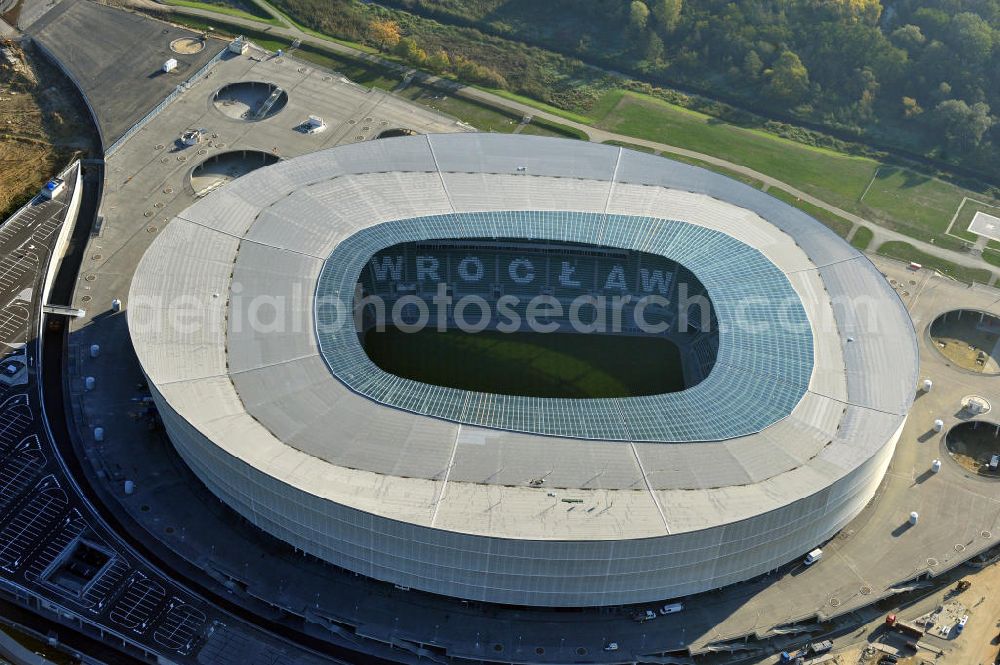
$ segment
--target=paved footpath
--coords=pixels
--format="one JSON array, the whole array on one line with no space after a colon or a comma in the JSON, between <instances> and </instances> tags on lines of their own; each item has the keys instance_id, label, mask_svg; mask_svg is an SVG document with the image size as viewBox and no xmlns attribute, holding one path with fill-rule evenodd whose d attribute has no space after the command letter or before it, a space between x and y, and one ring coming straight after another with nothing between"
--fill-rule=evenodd
<instances>
[{"instance_id":1,"label":"paved footpath","mask_svg":"<svg viewBox=\"0 0 1000 665\"><path fill-rule=\"evenodd\" d=\"M611 132L573 121L526 104L473 87L460 85L449 79L418 73L415 78L426 84L444 87L465 97L483 102L489 105L505 107L521 114L543 118L584 132L592 142L618 141L646 147L656 151L693 158L761 181L766 188L777 187L804 201L841 217L853 223L867 225L874 233L874 246L892 240L904 241L925 253L968 267L995 271L996 267L981 258L948 250L880 226L873 222L821 200L776 178L739 164L685 148ZM263 0L253 1L283 25L275 26L265 22L219 13L205 9L161 4L152 0L124 0L131 7L217 19L235 25L280 36L318 46L355 59L361 59L399 72L401 76L412 69L398 63L330 39L300 29Z\"/></svg>"}]
</instances>

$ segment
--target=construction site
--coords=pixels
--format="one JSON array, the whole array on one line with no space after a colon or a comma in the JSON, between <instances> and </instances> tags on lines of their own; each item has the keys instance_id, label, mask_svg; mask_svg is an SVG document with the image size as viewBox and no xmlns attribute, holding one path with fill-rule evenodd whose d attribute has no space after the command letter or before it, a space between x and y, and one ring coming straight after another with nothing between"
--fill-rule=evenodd
<instances>
[{"instance_id":1,"label":"construction site","mask_svg":"<svg viewBox=\"0 0 1000 665\"><path fill-rule=\"evenodd\" d=\"M78 157L84 157L96 152L97 144L86 109L73 85L31 47L4 39L0 44L0 218L5 218L35 195L42 184L55 172Z\"/></svg>"}]
</instances>

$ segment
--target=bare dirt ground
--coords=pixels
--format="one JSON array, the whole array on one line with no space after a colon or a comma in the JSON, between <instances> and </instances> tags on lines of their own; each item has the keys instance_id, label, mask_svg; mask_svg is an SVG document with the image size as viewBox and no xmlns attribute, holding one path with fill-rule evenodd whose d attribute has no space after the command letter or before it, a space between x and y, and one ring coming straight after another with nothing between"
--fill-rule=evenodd
<instances>
[{"instance_id":1,"label":"bare dirt ground","mask_svg":"<svg viewBox=\"0 0 1000 665\"><path fill-rule=\"evenodd\" d=\"M974 372L992 373L996 371L996 359L991 357L1000 339L1000 335L984 326L978 326L978 313L971 312L959 319L953 313L946 319L940 319L933 324L931 334L940 352L957 366Z\"/></svg>"},{"instance_id":2,"label":"bare dirt ground","mask_svg":"<svg viewBox=\"0 0 1000 665\"><path fill-rule=\"evenodd\" d=\"M1000 565L995 564L968 578L974 585L966 594L969 605L969 620L962 634L951 641L954 645L953 649L933 662L943 665L993 665L1000 651L1000 642L997 638L1000 629Z\"/></svg>"},{"instance_id":3,"label":"bare dirt ground","mask_svg":"<svg viewBox=\"0 0 1000 665\"><path fill-rule=\"evenodd\" d=\"M988 465L992 455L1000 453L1000 437L995 426L985 423L974 427L964 424L956 427L948 434L947 447L953 458L957 462L970 471L989 477L998 477L996 473L989 471Z\"/></svg>"},{"instance_id":4,"label":"bare dirt ground","mask_svg":"<svg viewBox=\"0 0 1000 665\"><path fill-rule=\"evenodd\" d=\"M97 151L97 143L85 106L70 82L33 50L25 51L13 41L0 41L0 220L4 219L37 192L42 183L75 157Z\"/></svg>"},{"instance_id":5,"label":"bare dirt ground","mask_svg":"<svg viewBox=\"0 0 1000 665\"><path fill-rule=\"evenodd\" d=\"M194 38L179 38L171 42L170 47L172 51L182 54L191 54L198 53L204 49L205 45L205 40Z\"/></svg>"},{"instance_id":6,"label":"bare dirt ground","mask_svg":"<svg viewBox=\"0 0 1000 665\"><path fill-rule=\"evenodd\" d=\"M944 652L940 655L922 649L915 655L899 659L898 665L995 665L1000 654L1000 564L995 563L982 570L973 572L964 578L972 583L972 588L957 596L949 596L948 591L938 592L938 602L943 604L960 602L964 607L963 612L968 614L969 618L963 633L958 634L953 630L947 638L941 639L925 638L924 641L935 645ZM870 651L866 656L860 646L853 646L837 652L842 662L851 665L877 665L880 653ZM877 621L868 629L879 625Z\"/></svg>"}]
</instances>

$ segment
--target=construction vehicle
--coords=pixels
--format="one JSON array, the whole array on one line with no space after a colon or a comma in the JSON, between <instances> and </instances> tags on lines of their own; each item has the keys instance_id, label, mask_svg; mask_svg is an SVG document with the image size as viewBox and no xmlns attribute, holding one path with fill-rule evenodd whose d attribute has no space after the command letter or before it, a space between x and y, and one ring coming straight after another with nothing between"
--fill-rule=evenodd
<instances>
[{"instance_id":1,"label":"construction vehicle","mask_svg":"<svg viewBox=\"0 0 1000 665\"><path fill-rule=\"evenodd\" d=\"M830 651L833 647L833 642L829 640L824 640L819 642L811 643L800 649L790 652L781 652L779 663L800 663L807 657L819 655Z\"/></svg>"},{"instance_id":2,"label":"construction vehicle","mask_svg":"<svg viewBox=\"0 0 1000 665\"><path fill-rule=\"evenodd\" d=\"M967 580L960 580L957 584L954 590L954 593L961 593L967 590L971 587L971 582Z\"/></svg>"},{"instance_id":3,"label":"construction vehicle","mask_svg":"<svg viewBox=\"0 0 1000 665\"><path fill-rule=\"evenodd\" d=\"M899 619L895 614L889 614L886 619L885 624L886 626L912 638L919 639L923 638L925 632L923 628L917 624Z\"/></svg>"},{"instance_id":4,"label":"construction vehicle","mask_svg":"<svg viewBox=\"0 0 1000 665\"><path fill-rule=\"evenodd\" d=\"M657 618L657 615L654 611L646 609L648 610L641 610L632 615L633 620L637 622L642 623L653 620Z\"/></svg>"}]
</instances>

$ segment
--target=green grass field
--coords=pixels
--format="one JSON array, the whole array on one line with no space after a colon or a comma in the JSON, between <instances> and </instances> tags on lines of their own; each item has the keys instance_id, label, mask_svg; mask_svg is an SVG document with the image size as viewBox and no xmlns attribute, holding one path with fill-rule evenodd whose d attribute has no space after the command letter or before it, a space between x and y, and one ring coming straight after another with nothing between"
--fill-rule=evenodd
<instances>
[{"instance_id":1,"label":"green grass field","mask_svg":"<svg viewBox=\"0 0 1000 665\"><path fill-rule=\"evenodd\" d=\"M765 173L847 211L873 219L883 225L915 238L951 248L960 248L961 242L943 235L963 196L983 196L947 182L900 167L881 164L875 160L802 144L763 131L735 126L706 115L647 96L628 92L597 123L601 128L710 154ZM820 219L833 229L840 222Z\"/></svg>"},{"instance_id":2,"label":"green grass field","mask_svg":"<svg viewBox=\"0 0 1000 665\"><path fill-rule=\"evenodd\" d=\"M736 172L726 168L697 159L673 153L662 153L660 156L676 161L696 166L725 175L757 189L761 188L763 183L756 179ZM617 141L606 141L605 144L622 147L633 150L650 154L655 154L655 150L647 146L625 142Z\"/></svg>"},{"instance_id":3,"label":"green grass field","mask_svg":"<svg viewBox=\"0 0 1000 665\"><path fill-rule=\"evenodd\" d=\"M842 238L846 238L853 227L853 223L826 210L799 199L783 190L772 188L767 192L771 195L789 204L802 210L822 223L833 231Z\"/></svg>"},{"instance_id":4,"label":"green grass field","mask_svg":"<svg viewBox=\"0 0 1000 665\"><path fill-rule=\"evenodd\" d=\"M599 124L603 129L695 150L741 164L780 179L824 200L842 207L854 204L873 176L878 163L870 159L845 155L828 150L807 146L760 131L730 125L709 116L673 105L661 100L627 92Z\"/></svg>"},{"instance_id":5,"label":"green grass field","mask_svg":"<svg viewBox=\"0 0 1000 665\"><path fill-rule=\"evenodd\" d=\"M946 228L964 196L998 204L996 199L902 167L884 164L870 158L851 155L790 140L760 129L740 127L654 97L620 89L610 89L583 113L560 109L505 91L496 91L501 96L547 110L562 117L626 135L695 150L753 168L834 205L912 237L946 249L959 250L974 237L964 231L968 221L960 218L949 235ZM482 103L417 84L402 90L401 96L449 115L482 131L510 133L518 127L522 115L503 106ZM363 59L332 54L323 49L311 48L299 52L298 56L340 72L359 83L388 90L398 85L398 74ZM768 192L808 212L844 238L851 229L850 221L800 201L773 186ZM176 16L171 19L202 29L210 24L233 33L244 32L267 49L287 47L287 42L215 21ZM579 132L558 123L537 121L519 130L523 133L553 136L579 136ZM897 258L924 262L909 243L897 243L892 250ZM982 257L1000 267L1000 243L991 242ZM759 181L715 167L699 164L759 187ZM855 238L859 247L871 239L864 231ZM968 203L961 217L970 217L973 209Z\"/></svg>"},{"instance_id":6,"label":"green grass field","mask_svg":"<svg viewBox=\"0 0 1000 665\"><path fill-rule=\"evenodd\" d=\"M877 250L877 254L904 261L914 261L920 263L924 266L938 271L957 280L967 283L977 282L983 284L987 284L992 276L989 270L963 267L923 252L905 242L897 241L889 241L882 244Z\"/></svg>"},{"instance_id":7,"label":"green grass field","mask_svg":"<svg viewBox=\"0 0 1000 665\"><path fill-rule=\"evenodd\" d=\"M484 105L471 100L442 92L436 89L415 84L409 86L398 94L402 97L451 116L485 132L494 132L511 133L516 129L523 116L513 112Z\"/></svg>"},{"instance_id":8,"label":"green grass field","mask_svg":"<svg viewBox=\"0 0 1000 665\"><path fill-rule=\"evenodd\" d=\"M575 128L542 118L538 117L533 117L530 123L521 130L522 134L558 137L559 138L568 138L580 140L588 140L589 138L586 134Z\"/></svg>"},{"instance_id":9,"label":"green grass field","mask_svg":"<svg viewBox=\"0 0 1000 665\"><path fill-rule=\"evenodd\" d=\"M861 202L861 212L864 216L877 220L880 224L919 239L928 240L932 237L945 233L949 223L963 197L963 190L951 184L898 167L882 166ZM961 234L971 241L975 238L968 234Z\"/></svg>"},{"instance_id":10,"label":"green grass field","mask_svg":"<svg viewBox=\"0 0 1000 665\"><path fill-rule=\"evenodd\" d=\"M330 51L319 49L311 46L303 46L294 53L295 57L308 61L319 66L342 74L352 81L361 85L390 91L400 83L400 76L384 68L369 64L363 61L345 58Z\"/></svg>"},{"instance_id":11,"label":"green grass field","mask_svg":"<svg viewBox=\"0 0 1000 665\"><path fill-rule=\"evenodd\" d=\"M379 367L395 375L431 384L481 392L538 397L585 398L623 397L679 391L684 388L679 351L671 341L657 337L631 337L608 335L516 333L508 334L492 331L471 334L454 329L442 334L432 329L410 334L391 328L381 333L370 330L365 339L365 351Z\"/></svg>"},{"instance_id":12,"label":"green grass field","mask_svg":"<svg viewBox=\"0 0 1000 665\"><path fill-rule=\"evenodd\" d=\"M177 0L166 0L165 4L206 10L237 17L264 22L277 26L282 24L251 2L241 3L235 3L215 1Z\"/></svg>"},{"instance_id":13,"label":"green grass field","mask_svg":"<svg viewBox=\"0 0 1000 665\"><path fill-rule=\"evenodd\" d=\"M863 226L859 226L851 240L851 245L860 250L864 251L868 249L874 237L874 233L870 228Z\"/></svg>"},{"instance_id":14,"label":"green grass field","mask_svg":"<svg viewBox=\"0 0 1000 665\"><path fill-rule=\"evenodd\" d=\"M833 231L842 238L846 238L853 226L852 222L811 204L801 200L782 190L773 187L768 190L769 194L789 204L802 210L815 218ZM762 189L763 183L756 179L704 161L676 154L664 153L663 157L697 166L725 175L757 189ZM646 146L616 141L610 141L606 144L619 146L652 154L654 150ZM871 231L867 229L860 229L862 241L866 236L870 242ZM867 237L864 232L869 233Z\"/></svg>"},{"instance_id":15,"label":"green grass field","mask_svg":"<svg viewBox=\"0 0 1000 665\"><path fill-rule=\"evenodd\" d=\"M977 212L981 212L996 217L1000 217L1000 201L993 205L970 198L966 200L954 222L951 233L967 238L971 241L975 241L975 235L967 231L969 225ZM992 240L988 242L987 246L991 248L1000 250L1000 242Z\"/></svg>"}]
</instances>

